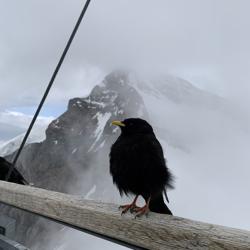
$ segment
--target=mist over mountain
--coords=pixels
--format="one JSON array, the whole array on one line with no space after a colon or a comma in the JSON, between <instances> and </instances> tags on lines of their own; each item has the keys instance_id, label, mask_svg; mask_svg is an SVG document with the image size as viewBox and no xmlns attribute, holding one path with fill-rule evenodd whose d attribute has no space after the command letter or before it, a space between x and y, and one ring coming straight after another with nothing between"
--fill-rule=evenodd
<instances>
[{"instance_id":1,"label":"mist over mountain","mask_svg":"<svg viewBox=\"0 0 250 250\"><path fill-rule=\"evenodd\" d=\"M0 155L4 155L9 154L15 151L20 143L25 132L31 121L32 117L31 115L27 115L23 113L7 110L0 110ZM40 141L44 140L45 136L44 130L52 120L52 117L46 117L40 116L37 120L35 124L34 128L28 141L30 143L36 141Z\"/></svg>"},{"instance_id":2,"label":"mist over mountain","mask_svg":"<svg viewBox=\"0 0 250 250\"><path fill-rule=\"evenodd\" d=\"M7 140L11 138L11 135L13 138L13 135L16 136L20 135L23 131L24 133L24 129L22 129L14 125L6 124L8 123L0 123L0 127L1 135L0 140L5 141L3 140Z\"/></svg>"},{"instance_id":3,"label":"mist over mountain","mask_svg":"<svg viewBox=\"0 0 250 250\"><path fill-rule=\"evenodd\" d=\"M162 144L169 167L176 177L175 182L176 189L169 194L170 200L170 206L175 215L221 224L238 227L247 228L247 224L243 219L232 216L242 207L250 209L250 204L242 198L246 191L241 184L249 186L246 176L240 177L239 173L247 173L247 162L249 158L246 148L249 137L249 130L243 116L236 112L229 102L217 96L197 88L187 81L173 76L147 77L120 71L116 71L106 76L100 84L94 87L89 96L82 98L75 98L70 100L66 112L50 123L46 131L46 137L44 141L28 144L25 148L18 162L17 166L27 179L37 187L80 195L86 198L119 203L121 200L109 174L108 154L111 146L119 134L119 128L111 126L111 120L122 120L129 117L141 117L147 119L153 126L156 134ZM33 249L71 249L78 250L87 241L85 237L70 229L59 230L61 227L45 220L4 206L4 211L18 220L17 239ZM53 241L53 238L62 239L68 238L63 242Z\"/></svg>"},{"instance_id":4,"label":"mist over mountain","mask_svg":"<svg viewBox=\"0 0 250 250\"><path fill-rule=\"evenodd\" d=\"M25 134L26 133L23 133L18 135L12 139L4 141L0 144L0 155L8 155L14 152L18 149L21 144L22 141ZM45 139L45 135L44 130L45 132L46 126L44 125L40 125L34 127L30 135L27 140L28 145L29 144L35 142L40 142L44 140ZM13 131L11 134L13 135ZM22 132L24 132L23 130ZM15 131L16 133L16 130Z\"/></svg>"}]
</instances>

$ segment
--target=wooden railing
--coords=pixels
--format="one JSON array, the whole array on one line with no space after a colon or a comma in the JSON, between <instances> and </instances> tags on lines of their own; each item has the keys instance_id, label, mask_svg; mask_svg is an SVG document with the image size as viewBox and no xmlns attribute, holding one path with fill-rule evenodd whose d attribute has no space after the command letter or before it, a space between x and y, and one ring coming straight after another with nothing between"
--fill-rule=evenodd
<instances>
[{"instance_id":1,"label":"wooden railing","mask_svg":"<svg viewBox=\"0 0 250 250\"><path fill-rule=\"evenodd\" d=\"M136 219L130 214L122 216L118 210L118 205L110 204L94 201L85 200L81 197L46 190L28 186L24 186L0 181L0 202L23 210L28 211L66 225L102 238L115 240L117 243L127 245L132 248L145 249L211 249L215 250L220 249L250 249L250 232L242 230L234 229L195 221L178 217L151 213L146 217Z\"/></svg>"}]
</instances>

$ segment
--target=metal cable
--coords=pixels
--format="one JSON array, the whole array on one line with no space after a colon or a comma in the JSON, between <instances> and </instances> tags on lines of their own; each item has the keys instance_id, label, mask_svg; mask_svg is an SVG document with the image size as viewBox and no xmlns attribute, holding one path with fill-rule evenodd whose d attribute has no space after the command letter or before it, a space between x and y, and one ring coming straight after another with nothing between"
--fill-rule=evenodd
<instances>
[{"instance_id":1,"label":"metal cable","mask_svg":"<svg viewBox=\"0 0 250 250\"><path fill-rule=\"evenodd\" d=\"M74 28L68 41L59 61L50 80L46 90L35 113L33 118L26 133L24 137L17 153L16 154L11 167L10 168L7 175L6 176L5 180L8 181L14 169L18 159L22 151L30 133L37 118L48 95L49 92L60 69L63 62L68 51L77 31L84 16L88 8L89 4L91 0L87 0L80 15Z\"/></svg>"}]
</instances>

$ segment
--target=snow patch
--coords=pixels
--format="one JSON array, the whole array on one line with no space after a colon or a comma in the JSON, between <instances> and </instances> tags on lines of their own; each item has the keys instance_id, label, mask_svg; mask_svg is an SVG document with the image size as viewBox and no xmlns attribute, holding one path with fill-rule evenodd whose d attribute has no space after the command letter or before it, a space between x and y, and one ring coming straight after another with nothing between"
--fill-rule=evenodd
<instances>
[{"instance_id":1,"label":"snow patch","mask_svg":"<svg viewBox=\"0 0 250 250\"><path fill-rule=\"evenodd\" d=\"M91 146L89 150L87 151L89 152L94 148L96 144L99 140L103 132L105 126L107 122L110 118L113 115L110 112L102 114L101 112L97 112L97 113L92 119L98 118L97 119L97 127L94 133L94 137L96 138L94 142Z\"/></svg>"},{"instance_id":2,"label":"snow patch","mask_svg":"<svg viewBox=\"0 0 250 250\"><path fill-rule=\"evenodd\" d=\"M105 144L105 139L95 150L94 152L96 152L102 148Z\"/></svg>"},{"instance_id":3,"label":"snow patch","mask_svg":"<svg viewBox=\"0 0 250 250\"><path fill-rule=\"evenodd\" d=\"M103 108L104 108L107 104L103 102L91 101L91 103L99 106Z\"/></svg>"},{"instance_id":4,"label":"snow patch","mask_svg":"<svg viewBox=\"0 0 250 250\"><path fill-rule=\"evenodd\" d=\"M76 147L72 152L73 155L78 149Z\"/></svg>"}]
</instances>

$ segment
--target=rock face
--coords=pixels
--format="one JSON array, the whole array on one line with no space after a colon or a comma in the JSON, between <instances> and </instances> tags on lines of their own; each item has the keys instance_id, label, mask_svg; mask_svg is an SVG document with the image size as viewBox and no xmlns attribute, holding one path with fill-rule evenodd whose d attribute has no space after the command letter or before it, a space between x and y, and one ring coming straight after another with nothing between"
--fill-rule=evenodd
<instances>
[{"instance_id":1,"label":"rock face","mask_svg":"<svg viewBox=\"0 0 250 250\"><path fill-rule=\"evenodd\" d=\"M100 152L106 155L109 150L111 143L115 140L117 128L111 126L111 121L117 119L122 119L133 116L145 116L146 112L142 99L133 87L126 83L127 79L126 75L115 73L107 76L102 83L94 88L88 97L84 98L76 98L69 101L68 107L67 111L49 125L46 131L46 139L41 143L29 145L25 152L21 162L28 178L35 186L63 192L67 192L74 181L79 177L79 173L83 172L93 165L93 161L95 161Z\"/></svg>"},{"instance_id":2,"label":"rock face","mask_svg":"<svg viewBox=\"0 0 250 250\"><path fill-rule=\"evenodd\" d=\"M101 197L108 187L107 181L112 185L108 167L108 155L111 145L117 136L117 128L111 125L111 120L122 120L128 117L146 117L147 113L144 106L143 99L133 87L129 85L129 80L126 74L117 72L107 76L102 83L94 88L88 97L84 98L75 98L69 101L68 107L67 111L55 120L51 122L46 131L46 139L40 143L33 143L26 146L21 156L17 166L23 173L27 180L35 184L34 186L57 191L75 194L85 195L91 188L95 184L96 193L95 198ZM50 227L48 222L37 217L19 211L15 209L5 208L9 215L17 219L17 240L29 246L35 242L39 242L35 249L43 249L43 245L46 240L46 233L55 226Z\"/></svg>"}]
</instances>

